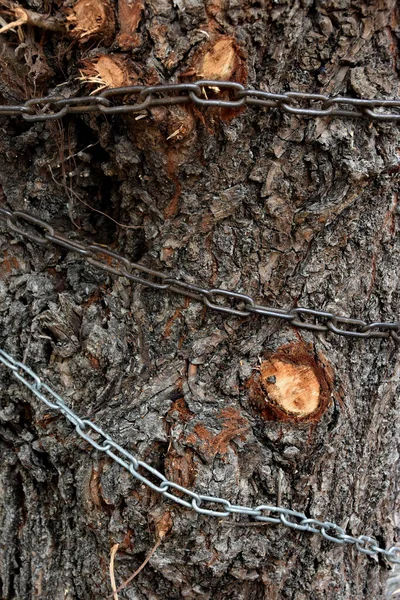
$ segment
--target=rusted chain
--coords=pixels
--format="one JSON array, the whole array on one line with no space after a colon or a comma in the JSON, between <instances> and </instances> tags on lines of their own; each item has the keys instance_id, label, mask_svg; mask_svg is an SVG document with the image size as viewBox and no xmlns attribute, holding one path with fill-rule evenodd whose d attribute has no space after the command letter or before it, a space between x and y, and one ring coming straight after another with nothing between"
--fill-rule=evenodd
<instances>
[{"instance_id":1,"label":"rusted chain","mask_svg":"<svg viewBox=\"0 0 400 600\"><path fill-rule=\"evenodd\" d=\"M276 109L284 113L316 118L321 117L339 117L362 118L372 121L400 122L400 99L357 98L291 91L283 93L273 93L246 87L235 81L199 80L193 83L165 84L150 86L130 86L106 89L96 95L67 97L53 95L40 98L31 98L19 105L0 105L0 116L20 116L28 122L57 120L69 114L101 113L107 115L113 115L141 113L152 107L189 103L204 108L240 108L246 106L255 106L268 109Z\"/></svg>"}]
</instances>

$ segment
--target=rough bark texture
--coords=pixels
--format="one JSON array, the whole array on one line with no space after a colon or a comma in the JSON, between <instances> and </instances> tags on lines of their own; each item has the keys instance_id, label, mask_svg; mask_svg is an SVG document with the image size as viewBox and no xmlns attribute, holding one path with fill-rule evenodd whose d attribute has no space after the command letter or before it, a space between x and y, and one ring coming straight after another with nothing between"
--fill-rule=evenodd
<instances>
[{"instance_id":1,"label":"rough bark texture","mask_svg":"<svg viewBox=\"0 0 400 600\"><path fill-rule=\"evenodd\" d=\"M382 545L391 546L397 535L399 400L400 360L393 344L385 340L359 341L298 331L265 319L224 318L196 303L109 278L74 255L55 248L45 249L12 235L0 225L0 345L41 374L80 415L87 415L125 446L181 484L243 504L281 504L345 526L349 534L374 534ZM400 313L398 268L400 257L398 193L399 126L340 119L307 120L257 108L240 111L201 110L182 106L152 109L143 120L130 117L74 116L49 124L28 124L19 119L1 119L0 165L3 205L29 211L89 240L111 245L132 259L190 281L249 293L262 303L284 307L299 304L372 320L395 320ZM341 600L382 597L389 566L314 536L276 526L248 525L246 519L221 522L177 507L137 483L128 473L87 447L61 417L56 417L0 368L1 396L1 598L98 599L111 594L109 573L110 549L119 543L115 561L116 581L121 584L141 563L156 541L159 524L170 520L171 528L148 565L119 597L138 600L195 599ZM46 93L83 94L109 82L148 84L210 76L247 82L270 91L295 90L381 97L399 96L399 14L394 0L368 2L343 0L278 2L174 0L100 2L90 32L84 4L32 0L23 6L63 24L57 31L25 23L1 38L0 101L13 103ZM291 392L290 379L306 394ZM14 18L11 10L3 15L6 23Z\"/></svg>"}]
</instances>

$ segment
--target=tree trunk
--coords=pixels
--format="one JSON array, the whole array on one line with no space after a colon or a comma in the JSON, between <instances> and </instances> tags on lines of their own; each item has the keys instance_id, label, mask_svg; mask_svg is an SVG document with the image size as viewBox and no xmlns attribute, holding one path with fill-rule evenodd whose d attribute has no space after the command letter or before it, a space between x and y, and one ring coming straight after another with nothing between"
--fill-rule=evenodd
<instances>
[{"instance_id":1,"label":"tree trunk","mask_svg":"<svg viewBox=\"0 0 400 600\"><path fill-rule=\"evenodd\" d=\"M343 526L350 535L374 535L383 548L392 546L398 534L399 353L391 339L356 340L293 328L279 319L228 317L205 309L201 303L110 277L72 252L52 246L42 247L13 233L0 221L1 347L41 375L80 416L87 416L127 449L185 487L241 505L281 505ZM395 321L400 313L398 176L399 164L398 124L341 118L308 118L256 107L241 109L203 109L189 104L151 108L140 116L70 115L59 121L32 123L1 117L0 150L1 206L28 212L81 239L103 244L137 262L192 283L250 294L259 303L282 308L304 306L371 321ZM117 587L138 568L158 540L160 544L146 566L118 597L138 600L195 599L341 600L382 597L390 569L388 562L355 552L354 546L333 544L320 536L241 517L214 519L177 505L144 486L106 456L89 448L62 416L56 415L1 368L1 597L5 599L99 599L112 594L109 571L112 547ZM22 22L1 35L1 103L17 104L39 95L86 95L101 87L217 79L236 81L272 92L297 91L365 97L398 97L399 14L395 0L309 2L162 0L80 0L66 4L33 0L3 13L3 23Z\"/></svg>"}]
</instances>

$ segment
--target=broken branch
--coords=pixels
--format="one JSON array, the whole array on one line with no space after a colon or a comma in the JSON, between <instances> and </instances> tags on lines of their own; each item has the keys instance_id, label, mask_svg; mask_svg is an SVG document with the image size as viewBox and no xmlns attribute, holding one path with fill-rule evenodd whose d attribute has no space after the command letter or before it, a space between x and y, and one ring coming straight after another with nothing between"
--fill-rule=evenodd
<instances>
[{"instance_id":1,"label":"broken branch","mask_svg":"<svg viewBox=\"0 0 400 600\"><path fill-rule=\"evenodd\" d=\"M24 25L31 25L40 28L44 30L60 32L65 32L66 30L65 24L57 18L45 15L20 7L12 7L12 12L13 10L15 20L3 26L0 30L0 34L19 26Z\"/></svg>"}]
</instances>

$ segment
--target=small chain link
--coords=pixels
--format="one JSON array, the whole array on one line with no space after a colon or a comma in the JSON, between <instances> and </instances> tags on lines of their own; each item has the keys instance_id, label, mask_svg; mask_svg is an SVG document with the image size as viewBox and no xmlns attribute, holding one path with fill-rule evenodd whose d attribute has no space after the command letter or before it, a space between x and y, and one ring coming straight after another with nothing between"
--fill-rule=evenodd
<instances>
[{"instance_id":1,"label":"small chain link","mask_svg":"<svg viewBox=\"0 0 400 600\"><path fill-rule=\"evenodd\" d=\"M340 316L329 312L299 307L286 310L257 304L251 296L219 288L209 288L172 278L164 273L133 262L108 248L68 238L55 231L50 224L25 212L0 208L0 219L5 221L10 230L43 246L52 243L79 254L90 264L108 273L157 290L181 295L200 301L208 308L226 314L245 318L255 315L278 319L294 327L320 333L333 333L337 335L359 339L378 338L391 338L396 344L400 344L400 321L388 322L373 322L369 323L364 320Z\"/></svg>"},{"instance_id":2,"label":"small chain link","mask_svg":"<svg viewBox=\"0 0 400 600\"><path fill-rule=\"evenodd\" d=\"M325 539L339 545L352 544L358 552L371 556L382 555L391 563L400 564L400 548L395 546L388 549L381 548L375 538L363 534L357 537L346 534L345 530L335 523L309 518L303 513L279 506L265 505L250 507L233 504L227 499L202 494L188 489L166 478L162 473L145 462L138 459L112 439L113 438L89 419L83 419L67 406L61 396L44 383L30 368L15 359L0 348L0 363L12 371L14 377L50 408L63 414L73 425L77 434L99 452L103 452L143 484L179 505L203 515L221 518L237 515L246 516L260 522L283 525L291 529L320 535Z\"/></svg>"},{"instance_id":3,"label":"small chain link","mask_svg":"<svg viewBox=\"0 0 400 600\"><path fill-rule=\"evenodd\" d=\"M274 93L248 88L237 82L212 80L200 80L193 83L169 84L150 86L130 86L106 89L96 95L65 98L61 96L51 96L27 99L22 105L0 105L0 116L20 116L27 121L46 121L59 119L68 114L103 113L107 115L135 113L139 113L153 107L189 103L202 107L239 108L246 106L257 106L269 109L277 109L285 113L315 118L322 117L339 117L362 118L374 121L400 122L400 99L356 98L290 91L285 93Z\"/></svg>"}]
</instances>

